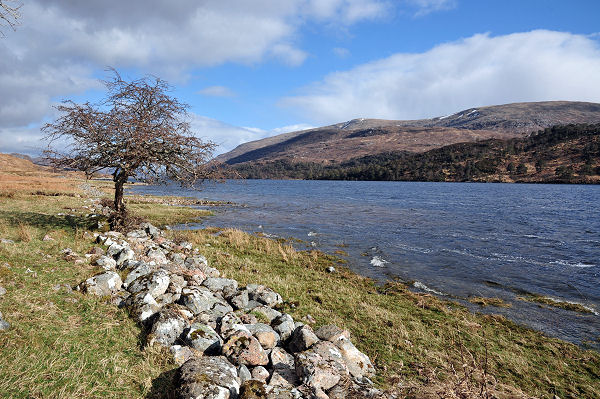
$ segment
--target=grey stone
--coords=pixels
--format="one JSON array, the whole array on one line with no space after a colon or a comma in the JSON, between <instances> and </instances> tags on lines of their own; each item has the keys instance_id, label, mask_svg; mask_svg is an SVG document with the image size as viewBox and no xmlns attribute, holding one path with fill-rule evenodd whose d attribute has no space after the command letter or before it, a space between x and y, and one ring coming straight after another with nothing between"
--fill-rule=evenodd
<instances>
[{"instance_id":1,"label":"grey stone","mask_svg":"<svg viewBox=\"0 0 600 399\"><path fill-rule=\"evenodd\" d=\"M103 255L96 260L96 265L97 265L103 268L103 269L107 271L114 270L116 269L117 262L111 257L104 255Z\"/></svg>"},{"instance_id":2,"label":"grey stone","mask_svg":"<svg viewBox=\"0 0 600 399\"><path fill-rule=\"evenodd\" d=\"M126 249L125 245L121 243L113 242L107 249L106 254L107 252L107 255L114 258L119 255L122 251Z\"/></svg>"},{"instance_id":3,"label":"grey stone","mask_svg":"<svg viewBox=\"0 0 600 399\"><path fill-rule=\"evenodd\" d=\"M0 287L0 296L2 296L6 294L7 292L5 288L1 286Z\"/></svg>"},{"instance_id":4,"label":"grey stone","mask_svg":"<svg viewBox=\"0 0 600 399\"><path fill-rule=\"evenodd\" d=\"M226 291L230 293L230 292L234 292L237 290L238 284L236 280L231 279L221 278L209 277L201 284L206 287L213 292L217 293L218 292L222 292Z\"/></svg>"},{"instance_id":5,"label":"grey stone","mask_svg":"<svg viewBox=\"0 0 600 399\"><path fill-rule=\"evenodd\" d=\"M214 329L207 325L197 323L193 323L186 335L185 339L191 347L202 353L209 355L215 355L221 352L222 341L221 338Z\"/></svg>"},{"instance_id":6,"label":"grey stone","mask_svg":"<svg viewBox=\"0 0 600 399\"><path fill-rule=\"evenodd\" d=\"M155 272L141 277L133 281L127 288L130 293L135 294L141 292L147 292L155 298L165 293L169 285L170 281L169 273L164 270L160 269Z\"/></svg>"},{"instance_id":7,"label":"grey stone","mask_svg":"<svg viewBox=\"0 0 600 399\"><path fill-rule=\"evenodd\" d=\"M340 328L334 325L326 325L319 328L315 333L319 339L335 343L339 339L344 338L350 340L350 335L349 331Z\"/></svg>"},{"instance_id":8,"label":"grey stone","mask_svg":"<svg viewBox=\"0 0 600 399\"><path fill-rule=\"evenodd\" d=\"M174 253L169 254L168 259L173 263L179 266L183 266L185 261L185 258L181 253L177 252L172 252Z\"/></svg>"},{"instance_id":9,"label":"grey stone","mask_svg":"<svg viewBox=\"0 0 600 399\"><path fill-rule=\"evenodd\" d=\"M294 357L290 354L280 347L274 347L270 354L270 361L273 371L269 383L270 386L286 387L290 388L298 385L299 383L295 370Z\"/></svg>"},{"instance_id":10,"label":"grey stone","mask_svg":"<svg viewBox=\"0 0 600 399\"><path fill-rule=\"evenodd\" d=\"M351 375L356 378L373 376L375 374L375 370L368 356L358 350L349 339L345 337L341 337L334 342L334 343L341 353L344 363L347 367Z\"/></svg>"},{"instance_id":11,"label":"grey stone","mask_svg":"<svg viewBox=\"0 0 600 399\"><path fill-rule=\"evenodd\" d=\"M187 361L193 358L203 356L193 349L187 346L177 345L172 345L169 349L173 357L174 362L179 366L183 365Z\"/></svg>"},{"instance_id":12,"label":"grey stone","mask_svg":"<svg viewBox=\"0 0 600 399\"><path fill-rule=\"evenodd\" d=\"M179 302L191 310L195 315L203 312L208 312L213 313L215 319L234 310L222 299L218 297L205 287L199 287L195 288L183 288Z\"/></svg>"},{"instance_id":13,"label":"grey stone","mask_svg":"<svg viewBox=\"0 0 600 399\"><path fill-rule=\"evenodd\" d=\"M2 313L0 311L0 331L7 330L11 327L10 323L4 320L3 317Z\"/></svg>"},{"instance_id":14,"label":"grey stone","mask_svg":"<svg viewBox=\"0 0 600 399\"><path fill-rule=\"evenodd\" d=\"M304 384L315 390L329 390L339 383L342 379L348 376L348 371L343 362L342 357L337 347L328 341L320 341L310 349L296 354L295 359L296 372L298 376Z\"/></svg>"},{"instance_id":15,"label":"grey stone","mask_svg":"<svg viewBox=\"0 0 600 399\"><path fill-rule=\"evenodd\" d=\"M200 255L195 255L195 256L187 258L184 263L187 268L190 269L195 269L204 267L208 267L208 263L206 258L204 256Z\"/></svg>"},{"instance_id":16,"label":"grey stone","mask_svg":"<svg viewBox=\"0 0 600 399\"><path fill-rule=\"evenodd\" d=\"M288 344L288 348L292 353L304 351L311 347L313 345L319 342L319 338L315 335L311 327L304 325L306 326L301 326L295 329L291 336Z\"/></svg>"},{"instance_id":17,"label":"grey stone","mask_svg":"<svg viewBox=\"0 0 600 399\"><path fill-rule=\"evenodd\" d=\"M236 309L243 309L247 307L249 299L248 292L247 290L243 290L239 291L234 295L229 298L228 299L230 304Z\"/></svg>"},{"instance_id":18,"label":"grey stone","mask_svg":"<svg viewBox=\"0 0 600 399\"><path fill-rule=\"evenodd\" d=\"M14 244L14 241L12 240L2 238L1 240L0 238L0 243L3 244L8 244L6 245Z\"/></svg>"},{"instance_id":19,"label":"grey stone","mask_svg":"<svg viewBox=\"0 0 600 399\"><path fill-rule=\"evenodd\" d=\"M180 313L173 309L161 309L158 313L153 322L151 330L148 336L148 341L149 345L156 343L168 347L174 344L179 338L188 326L188 324L186 320Z\"/></svg>"},{"instance_id":20,"label":"grey stone","mask_svg":"<svg viewBox=\"0 0 600 399\"><path fill-rule=\"evenodd\" d=\"M264 305L260 306L259 306L252 309L252 312L260 314L270 323L276 318L282 315L281 312Z\"/></svg>"},{"instance_id":21,"label":"grey stone","mask_svg":"<svg viewBox=\"0 0 600 399\"><path fill-rule=\"evenodd\" d=\"M186 280L180 275L176 274L174 274L170 276L170 283L168 288L167 291L168 292L175 294L181 294L182 290L187 284Z\"/></svg>"},{"instance_id":22,"label":"grey stone","mask_svg":"<svg viewBox=\"0 0 600 399\"><path fill-rule=\"evenodd\" d=\"M150 248L146 254L147 257L150 262L154 262L156 265L160 265L167 264L168 262L166 255L162 249L156 248L155 249L151 248Z\"/></svg>"},{"instance_id":23,"label":"grey stone","mask_svg":"<svg viewBox=\"0 0 600 399\"><path fill-rule=\"evenodd\" d=\"M139 230L134 230L126 234L128 235L125 235L129 238L146 238L147 236L147 235L146 231L142 229L137 229Z\"/></svg>"},{"instance_id":24,"label":"grey stone","mask_svg":"<svg viewBox=\"0 0 600 399\"><path fill-rule=\"evenodd\" d=\"M155 238L161 235L161 230L149 223L143 223L140 227L149 235L153 238Z\"/></svg>"},{"instance_id":25,"label":"grey stone","mask_svg":"<svg viewBox=\"0 0 600 399\"><path fill-rule=\"evenodd\" d=\"M226 358L219 356L190 359L182 365L178 371L176 384L179 388L177 390L177 399L222 399L237 398L239 393L240 385L236 369Z\"/></svg>"},{"instance_id":26,"label":"grey stone","mask_svg":"<svg viewBox=\"0 0 600 399\"><path fill-rule=\"evenodd\" d=\"M138 262L134 269L129 273L125 279L124 284L123 282L124 287L128 287L131 283L140 277L145 276L149 274L155 270L154 267L144 262Z\"/></svg>"},{"instance_id":27,"label":"grey stone","mask_svg":"<svg viewBox=\"0 0 600 399\"><path fill-rule=\"evenodd\" d=\"M295 329L294 319L288 314L284 314L272 320L271 325L275 331L279 334L282 341L286 341L291 335Z\"/></svg>"},{"instance_id":28,"label":"grey stone","mask_svg":"<svg viewBox=\"0 0 600 399\"><path fill-rule=\"evenodd\" d=\"M160 310L161 306L157 303L153 296L146 292L141 292L131 296L125 301L125 305L129 310L129 312L134 319L140 323L143 324L148 320L156 313Z\"/></svg>"},{"instance_id":29,"label":"grey stone","mask_svg":"<svg viewBox=\"0 0 600 399\"><path fill-rule=\"evenodd\" d=\"M272 307L277 305L283 303L281 296L270 288L263 285L254 284L250 284L246 287L249 293L249 298L267 306Z\"/></svg>"},{"instance_id":30,"label":"grey stone","mask_svg":"<svg viewBox=\"0 0 600 399\"><path fill-rule=\"evenodd\" d=\"M249 370L246 365L240 365L238 369L238 373L240 380L242 384L248 380L249 380L253 377L252 376Z\"/></svg>"},{"instance_id":31,"label":"grey stone","mask_svg":"<svg viewBox=\"0 0 600 399\"><path fill-rule=\"evenodd\" d=\"M116 272L110 271L91 277L83 282L81 288L83 292L99 296L109 296L114 294L120 290L122 285L122 281L120 277Z\"/></svg>"},{"instance_id":32,"label":"grey stone","mask_svg":"<svg viewBox=\"0 0 600 399\"><path fill-rule=\"evenodd\" d=\"M130 248L124 248L116 257L116 265L120 268L122 269L124 264L128 261L134 260L135 256L135 252Z\"/></svg>"}]
</instances>

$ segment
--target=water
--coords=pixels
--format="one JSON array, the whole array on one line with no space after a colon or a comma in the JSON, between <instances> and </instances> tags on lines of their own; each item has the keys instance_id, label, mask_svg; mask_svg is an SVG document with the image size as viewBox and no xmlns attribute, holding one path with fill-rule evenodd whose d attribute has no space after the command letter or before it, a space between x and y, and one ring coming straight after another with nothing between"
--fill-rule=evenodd
<instances>
[{"instance_id":1,"label":"water","mask_svg":"<svg viewBox=\"0 0 600 399\"><path fill-rule=\"evenodd\" d=\"M512 304L511 308L480 307L465 302L472 310L502 314L517 322L569 341L600 349L600 257L600 186L390 182L303 181L247 180L207 185L199 192L163 187L141 186L134 189L137 193L174 194L234 202L241 205L214 209L217 214L206 221L205 225L237 227L250 232L261 231L268 234L305 240L307 245L331 253L336 250L347 251L348 266L358 273L380 280L397 277L414 282L414 287L448 298L463 300L471 296L498 297ZM595 314L584 314L518 300L524 293L535 293L561 300L580 303L594 310Z\"/></svg>"}]
</instances>

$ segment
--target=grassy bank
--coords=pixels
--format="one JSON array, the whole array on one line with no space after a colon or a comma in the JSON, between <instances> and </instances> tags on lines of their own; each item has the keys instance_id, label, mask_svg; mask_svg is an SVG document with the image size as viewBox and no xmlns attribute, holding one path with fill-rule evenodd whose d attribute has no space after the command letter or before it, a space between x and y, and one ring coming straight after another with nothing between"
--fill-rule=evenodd
<instances>
[{"instance_id":1,"label":"grassy bank","mask_svg":"<svg viewBox=\"0 0 600 399\"><path fill-rule=\"evenodd\" d=\"M172 231L173 238L191 240L225 276L238 279L241 284L256 282L271 286L287 300L283 309L301 321L310 315L318 324L334 323L349 329L357 346L371 357L379 371L377 381L380 387L398 392L401 397L428 398L529 397L600 398L600 355L516 325L499 316L474 315L458 304L441 301L429 295L413 293L397 282L380 286L345 269L335 258L315 251L300 253L287 244L249 235L237 230L216 228L197 231ZM36 176L12 175L11 180L0 175L0 238L11 239L15 244L0 244L0 284L9 292L0 298L0 310L13 328L0 334L0 397L25 398L170 398L165 388L175 366L164 352L140 347L140 330L125 313L102 299L88 297L68 289L97 271L83 256L93 245L88 234L86 191L77 176L40 180L40 186L27 185L27 180ZM195 209L141 201L129 207L158 225L180 223L203 215ZM68 247L81 254L81 258L64 258L60 251ZM337 272L327 273L327 266L334 266ZM43 241L47 234L54 240Z\"/></svg>"}]
</instances>

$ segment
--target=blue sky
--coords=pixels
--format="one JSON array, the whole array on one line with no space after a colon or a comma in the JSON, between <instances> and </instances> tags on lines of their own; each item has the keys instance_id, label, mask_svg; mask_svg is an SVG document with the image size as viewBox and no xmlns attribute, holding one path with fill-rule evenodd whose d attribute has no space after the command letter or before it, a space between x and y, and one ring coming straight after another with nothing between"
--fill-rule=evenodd
<instances>
[{"instance_id":1,"label":"blue sky","mask_svg":"<svg viewBox=\"0 0 600 399\"><path fill-rule=\"evenodd\" d=\"M99 99L103 92L97 78L107 77L104 68L110 65L130 79L152 73L168 81L175 87L174 95L191 106L193 124L198 134L221 145L218 152L228 151L240 143L291 130L335 123L359 117L406 119L440 116L471 107L523 101L561 100L600 101L600 1L590 0L557 1L553 0L252 0L105 1L31 0L22 5L20 25L15 32L5 27L0 42L0 152L20 152L34 154L44 147L39 127L56 116L51 105L65 98L81 101Z\"/></svg>"}]
</instances>

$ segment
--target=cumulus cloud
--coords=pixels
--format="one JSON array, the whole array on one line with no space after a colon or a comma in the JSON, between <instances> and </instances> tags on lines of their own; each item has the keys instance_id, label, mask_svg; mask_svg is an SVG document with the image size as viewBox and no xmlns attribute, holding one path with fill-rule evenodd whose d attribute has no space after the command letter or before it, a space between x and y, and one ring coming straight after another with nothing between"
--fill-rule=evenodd
<instances>
[{"instance_id":1,"label":"cumulus cloud","mask_svg":"<svg viewBox=\"0 0 600 399\"><path fill-rule=\"evenodd\" d=\"M351 70L329 74L323 80L305 88L302 94L284 99L284 105L303 111L304 115L320 123L333 123L358 117L397 119L423 118L447 114L469 107L524 101L569 100L600 102L600 47L597 41L587 36L554 31L539 30L494 37L487 34L478 34L465 39L437 46L423 53L403 53L359 66Z\"/></svg>"},{"instance_id":2,"label":"cumulus cloud","mask_svg":"<svg viewBox=\"0 0 600 399\"><path fill-rule=\"evenodd\" d=\"M180 0L172 3L159 0L108 0L102 1L32 0L26 2L20 10L22 16L19 28L0 41L0 128L3 139L1 151L8 151L7 137L15 134L12 144L23 141L22 135L32 136L30 124L39 124L51 111L52 103L63 98L70 98L98 86L95 74L109 65L121 69L142 70L146 73L152 73L172 82L183 82L191 69L230 63L254 64L270 58L279 60L285 64L298 66L306 59L307 53L296 45L298 32L307 21L316 20L333 24L347 24L375 17L386 3L382 0L228 0L212 1ZM316 4L329 4L323 10Z\"/></svg>"}]
</instances>

